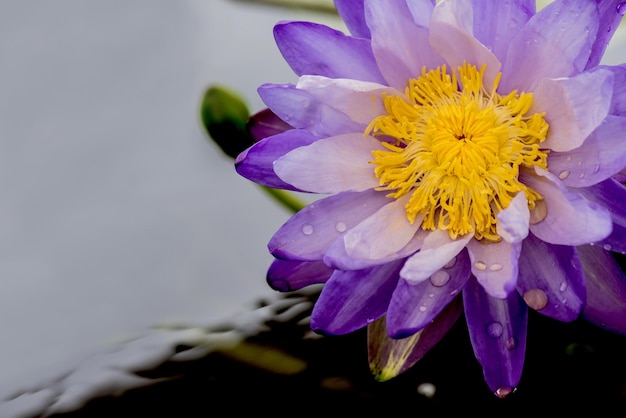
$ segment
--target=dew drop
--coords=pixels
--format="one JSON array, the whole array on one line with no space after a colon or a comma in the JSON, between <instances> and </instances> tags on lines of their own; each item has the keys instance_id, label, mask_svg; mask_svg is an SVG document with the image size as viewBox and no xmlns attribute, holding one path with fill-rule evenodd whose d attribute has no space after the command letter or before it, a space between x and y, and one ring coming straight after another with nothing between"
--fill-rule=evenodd
<instances>
[{"instance_id":1,"label":"dew drop","mask_svg":"<svg viewBox=\"0 0 626 418\"><path fill-rule=\"evenodd\" d=\"M421 395L425 396L427 398L431 398L435 395L436 389L435 385L431 383L423 383L417 386L417 392Z\"/></svg>"},{"instance_id":2,"label":"dew drop","mask_svg":"<svg viewBox=\"0 0 626 418\"><path fill-rule=\"evenodd\" d=\"M488 268L492 271L498 271L502 270L503 266L503 265L498 263L494 263Z\"/></svg>"},{"instance_id":3,"label":"dew drop","mask_svg":"<svg viewBox=\"0 0 626 418\"><path fill-rule=\"evenodd\" d=\"M544 291L540 289L535 288L529 290L524 293L523 298L527 305L531 308L538 311L545 308L548 303L548 296Z\"/></svg>"},{"instance_id":4,"label":"dew drop","mask_svg":"<svg viewBox=\"0 0 626 418\"><path fill-rule=\"evenodd\" d=\"M593 172L594 174L599 172L600 167L599 164L595 164L593 168Z\"/></svg>"},{"instance_id":5,"label":"dew drop","mask_svg":"<svg viewBox=\"0 0 626 418\"><path fill-rule=\"evenodd\" d=\"M439 270L431 275L430 280L432 285L434 286L441 287L445 285L449 282L450 278L450 274L445 271L441 270Z\"/></svg>"},{"instance_id":6,"label":"dew drop","mask_svg":"<svg viewBox=\"0 0 626 418\"><path fill-rule=\"evenodd\" d=\"M302 226L301 230L304 235L308 235L307 236L312 234L314 230L313 226L310 224L306 224Z\"/></svg>"},{"instance_id":7,"label":"dew drop","mask_svg":"<svg viewBox=\"0 0 626 418\"><path fill-rule=\"evenodd\" d=\"M585 173L584 172L580 174L579 175L579 179L583 179L585 177Z\"/></svg>"},{"instance_id":8,"label":"dew drop","mask_svg":"<svg viewBox=\"0 0 626 418\"><path fill-rule=\"evenodd\" d=\"M486 330L487 334L491 337L493 338L497 338L501 336L503 332L503 327L501 323L499 322L492 322L487 325Z\"/></svg>"},{"instance_id":9,"label":"dew drop","mask_svg":"<svg viewBox=\"0 0 626 418\"><path fill-rule=\"evenodd\" d=\"M494 393L498 398L502 399L504 398L513 392L513 389L509 387L499 387Z\"/></svg>"},{"instance_id":10,"label":"dew drop","mask_svg":"<svg viewBox=\"0 0 626 418\"><path fill-rule=\"evenodd\" d=\"M572 156L570 155L566 157L566 161L569 162L572 160Z\"/></svg>"},{"instance_id":11,"label":"dew drop","mask_svg":"<svg viewBox=\"0 0 626 418\"><path fill-rule=\"evenodd\" d=\"M616 7L616 12L623 16L626 12L626 2L620 2Z\"/></svg>"},{"instance_id":12,"label":"dew drop","mask_svg":"<svg viewBox=\"0 0 626 418\"><path fill-rule=\"evenodd\" d=\"M487 266L484 262L480 261L476 261L474 264L474 266L477 270L481 270L482 271L486 270Z\"/></svg>"},{"instance_id":13,"label":"dew drop","mask_svg":"<svg viewBox=\"0 0 626 418\"><path fill-rule=\"evenodd\" d=\"M568 284L566 282L562 282L559 288L559 291L563 292L568 289Z\"/></svg>"},{"instance_id":14,"label":"dew drop","mask_svg":"<svg viewBox=\"0 0 626 418\"><path fill-rule=\"evenodd\" d=\"M568 178L570 174L570 171L566 170L564 170L560 172L558 176L561 180L564 180Z\"/></svg>"},{"instance_id":15,"label":"dew drop","mask_svg":"<svg viewBox=\"0 0 626 418\"><path fill-rule=\"evenodd\" d=\"M453 267L456 263L457 260L455 255L449 262L448 260L448 263L444 265L444 268L449 269Z\"/></svg>"},{"instance_id":16,"label":"dew drop","mask_svg":"<svg viewBox=\"0 0 626 418\"><path fill-rule=\"evenodd\" d=\"M516 337L512 336L509 338L508 338L505 345L508 350L512 350L516 349L518 345L518 341Z\"/></svg>"},{"instance_id":17,"label":"dew drop","mask_svg":"<svg viewBox=\"0 0 626 418\"><path fill-rule=\"evenodd\" d=\"M339 232L344 232L347 228L346 224L343 222L338 221L335 225L336 230Z\"/></svg>"},{"instance_id":18,"label":"dew drop","mask_svg":"<svg viewBox=\"0 0 626 418\"><path fill-rule=\"evenodd\" d=\"M536 202L535 208L530 212L530 224L538 224L546 218L547 214L547 206L544 200L541 200Z\"/></svg>"},{"instance_id":19,"label":"dew drop","mask_svg":"<svg viewBox=\"0 0 626 418\"><path fill-rule=\"evenodd\" d=\"M433 298L436 296L432 293L429 293L428 296L428 298Z\"/></svg>"},{"instance_id":20,"label":"dew drop","mask_svg":"<svg viewBox=\"0 0 626 418\"><path fill-rule=\"evenodd\" d=\"M421 312L425 312L427 309L428 308L424 305L423 305L419 307L419 311Z\"/></svg>"},{"instance_id":21,"label":"dew drop","mask_svg":"<svg viewBox=\"0 0 626 418\"><path fill-rule=\"evenodd\" d=\"M457 289L452 290L449 294L451 295L449 296L452 296L456 295L459 291L458 289Z\"/></svg>"},{"instance_id":22,"label":"dew drop","mask_svg":"<svg viewBox=\"0 0 626 418\"><path fill-rule=\"evenodd\" d=\"M612 250L612 246L609 244L604 244L603 247L606 251L610 251Z\"/></svg>"},{"instance_id":23,"label":"dew drop","mask_svg":"<svg viewBox=\"0 0 626 418\"><path fill-rule=\"evenodd\" d=\"M579 160L577 163L578 166L582 166L582 160Z\"/></svg>"}]
</instances>

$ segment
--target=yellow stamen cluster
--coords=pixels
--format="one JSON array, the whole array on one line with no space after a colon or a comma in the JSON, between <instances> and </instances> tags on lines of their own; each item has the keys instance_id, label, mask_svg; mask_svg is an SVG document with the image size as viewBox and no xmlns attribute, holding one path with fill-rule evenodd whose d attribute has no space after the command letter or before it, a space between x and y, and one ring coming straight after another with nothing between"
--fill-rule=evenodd
<instances>
[{"instance_id":1,"label":"yellow stamen cluster","mask_svg":"<svg viewBox=\"0 0 626 418\"><path fill-rule=\"evenodd\" d=\"M465 64L449 74L444 66L428 71L424 68L419 78L409 80L404 96L382 96L387 114L375 118L364 131L381 139L386 150L373 151L375 173L381 183L379 189L390 191L389 196L395 198L410 194L406 209L408 219L413 223L418 214L425 214L422 228L432 230L437 228L447 230L452 239L473 231L476 239L501 240L496 231L496 214L508 206L515 195L523 191L532 210L541 196L518 180L520 167L547 167L547 151L539 149L539 144L547 137L548 125L541 114L527 114L532 104L532 94L513 91L504 96L496 92L501 74L497 76L490 92L483 85L484 65L479 72L475 66Z\"/></svg>"}]
</instances>

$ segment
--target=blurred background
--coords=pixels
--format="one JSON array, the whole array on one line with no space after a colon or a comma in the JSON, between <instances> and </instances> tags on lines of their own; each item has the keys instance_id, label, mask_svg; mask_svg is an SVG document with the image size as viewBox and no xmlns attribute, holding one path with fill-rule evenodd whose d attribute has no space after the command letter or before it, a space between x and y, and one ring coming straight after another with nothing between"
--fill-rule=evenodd
<instances>
[{"instance_id":1,"label":"blurred background","mask_svg":"<svg viewBox=\"0 0 626 418\"><path fill-rule=\"evenodd\" d=\"M255 89L265 82L285 83L296 80L275 46L271 27L282 19L314 20L343 30L343 24L332 12L332 0L302 0L298 7L285 7L281 1L211 0L116 0L100 1L64 0L4 0L0 2L0 320L0 417L26 417L45 412L65 390L67 405L78 404L96 393L121 391L142 382L120 380L111 370L136 367L173 340L157 340L133 350L122 349L158 328L173 329L203 327L245 311L257 298L275 295L265 284L265 272L271 260L266 247L268 239L290 214L251 183L235 174L232 162L205 135L198 116L203 93L209 85L222 84L241 94L253 113L264 108ZM622 31L612 43L604 63L615 64L626 61L626 37ZM81 370L75 386L59 382ZM115 353L114 360L102 361L102 353ZM53 393L45 390L55 384L61 388ZM472 379L482 384L480 371Z\"/></svg>"}]
</instances>

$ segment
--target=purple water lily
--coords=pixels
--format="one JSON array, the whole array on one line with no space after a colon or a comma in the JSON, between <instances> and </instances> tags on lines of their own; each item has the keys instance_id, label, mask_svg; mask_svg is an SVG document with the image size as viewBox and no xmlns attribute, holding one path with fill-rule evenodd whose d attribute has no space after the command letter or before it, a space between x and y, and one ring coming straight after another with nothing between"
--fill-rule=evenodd
<instances>
[{"instance_id":1,"label":"purple water lily","mask_svg":"<svg viewBox=\"0 0 626 418\"><path fill-rule=\"evenodd\" d=\"M611 252L626 253L626 188L620 183L626 167L626 66L599 65L606 47L622 17L626 4L615 0L556 0L537 12L534 0L466 0L336 0L336 6L351 35L316 23L294 21L277 23L274 32L279 50L299 78L297 84L267 84L258 88L262 100L281 123L269 122L272 133L239 155L236 162L237 173L264 186L326 195L295 214L271 238L269 249L276 258L267 273L270 286L284 292L317 283L325 283L311 316L311 329L330 336L368 327L369 363L378 380L387 380L408 369L436 344L463 313L476 357L482 366L486 383L497 396L504 397L518 386L523 367L529 308L562 322L582 318L614 332L626 334L626 277Z\"/></svg>"}]
</instances>

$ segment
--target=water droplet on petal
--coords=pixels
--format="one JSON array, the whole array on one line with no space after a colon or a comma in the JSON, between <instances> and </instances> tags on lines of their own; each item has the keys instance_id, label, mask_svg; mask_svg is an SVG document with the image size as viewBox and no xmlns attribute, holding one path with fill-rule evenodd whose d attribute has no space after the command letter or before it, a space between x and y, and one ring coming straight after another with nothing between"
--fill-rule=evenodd
<instances>
[{"instance_id":1,"label":"water droplet on petal","mask_svg":"<svg viewBox=\"0 0 626 418\"><path fill-rule=\"evenodd\" d=\"M604 244L603 247L606 251L610 251L612 250L612 246L609 244Z\"/></svg>"},{"instance_id":2,"label":"water droplet on petal","mask_svg":"<svg viewBox=\"0 0 626 418\"><path fill-rule=\"evenodd\" d=\"M583 179L585 177L585 173L583 172L584 173L580 173L578 177L580 178L578 179Z\"/></svg>"},{"instance_id":3,"label":"water droplet on petal","mask_svg":"<svg viewBox=\"0 0 626 418\"><path fill-rule=\"evenodd\" d=\"M562 282L559 288L559 291L564 292L566 289L567 291L568 286L567 282Z\"/></svg>"},{"instance_id":4,"label":"water droplet on petal","mask_svg":"<svg viewBox=\"0 0 626 418\"><path fill-rule=\"evenodd\" d=\"M620 2L616 7L616 9L617 13L623 16L626 12L626 2Z\"/></svg>"},{"instance_id":5,"label":"water droplet on petal","mask_svg":"<svg viewBox=\"0 0 626 418\"><path fill-rule=\"evenodd\" d=\"M444 268L449 269L453 267L456 263L457 259L455 255L445 266L444 264Z\"/></svg>"},{"instance_id":6,"label":"water droplet on petal","mask_svg":"<svg viewBox=\"0 0 626 418\"><path fill-rule=\"evenodd\" d=\"M560 172L558 176L560 178L558 179L565 180L570 175L570 171L566 170L564 170Z\"/></svg>"},{"instance_id":7,"label":"water droplet on petal","mask_svg":"<svg viewBox=\"0 0 626 418\"><path fill-rule=\"evenodd\" d=\"M513 389L509 387L499 387L494 393L498 398L502 399L504 398L513 392Z\"/></svg>"},{"instance_id":8,"label":"water droplet on petal","mask_svg":"<svg viewBox=\"0 0 626 418\"><path fill-rule=\"evenodd\" d=\"M570 155L566 157L566 161L569 162L572 160L572 156Z\"/></svg>"},{"instance_id":9,"label":"water droplet on petal","mask_svg":"<svg viewBox=\"0 0 626 418\"><path fill-rule=\"evenodd\" d=\"M497 271L502 270L503 266L503 265L498 263L494 263L488 268L492 271Z\"/></svg>"},{"instance_id":10,"label":"water droplet on petal","mask_svg":"<svg viewBox=\"0 0 626 418\"><path fill-rule=\"evenodd\" d=\"M423 305L419 307L419 311L421 312L425 312L427 309L428 308L424 305Z\"/></svg>"},{"instance_id":11,"label":"water droplet on petal","mask_svg":"<svg viewBox=\"0 0 626 418\"><path fill-rule=\"evenodd\" d=\"M599 164L595 164L593 168L593 172L594 174L599 172L600 167Z\"/></svg>"},{"instance_id":12,"label":"water droplet on petal","mask_svg":"<svg viewBox=\"0 0 626 418\"><path fill-rule=\"evenodd\" d=\"M487 325L486 330L487 333L490 337L497 338L501 336L503 332L503 327L501 323L500 322L496 322L494 321Z\"/></svg>"},{"instance_id":13,"label":"water droplet on petal","mask_svg":"<svg viewBox=\"0 0 626 418\"><path fill-rule=\"evenodd\" d=\"M441 270L440 270L431 275L430 280L432 285L434 286L441 287L445 285L449 282L450 278L450 274L445 271Z\"/></svg>"},{"instance_id":14,"label":"water droplet on petal","mask_svg":"<svg viewBox=\"0 0 626 418\"><path fill-rule=\"evenodd\" d=\"M540 200L536 202L535 207L530 213L530 224L538 224L546 218L547 214L547 206L544 200Z\"/></svg>"},{"instance_id":15,"label":"water droplet on petal","mask_svg":"<svg viewBox=\"0 0 626 418\"><path fill-rule=\"evenodd\" d=\"M531 289L524 293L523 298L527 305L531 308L538 311L546 307L548 303L548 296L543 290L535 288L536 289Z\"/></svg>"},{"instance_id":16,"label":"water droplet on petal","mask_svg":"<svg viewBox=\"0 0 626 418\"><path fill-rule=\"evenodd\" d=\"M429 293L428 296L430 298L434 298L435 295L433 293Z\"/></svg>"},{"instance_id":17,"label":"water droplet on petal","mask_svg":"<svg viewBox=\"0 0 626 418\"><path fill-rule=\"evenodd\" d=\"M482 271L486 270L487 266L484 262L480 261L476 261L474 264L474 266L477 270L481 270Z\"/></svg>"},{"instance_id":18,"label":"water droplet on petal","mask_svg":"<svg viewBox=\"0 0 626 418\"><path fill-rule=\"evenodd\" d=\"M336 230L339 232L344 232L347 228L346 224L343 222L337 222L335 225Z\"/></svg>"},{"instance_id":19,"label":"water droplet on petal","mask_svg":"<svg viewBox=\"0 0 626 418\"><path fill-rule=\"evenodd\" d=\"M310 224L306 224L302 226L301 230L303 234L307 235L307 236L312 234L314 230L313 226Z\"/></svg>"},{"instance_id":20,"label":"water droplet on petal","mask_svg":"<svg viewBox=\"0 0 626 418\"><path fill-rule=\"evenodd\" d=\"M517 348L518 344L518 341L516 337L512 336L506 340L506 347L508 350L512 350Z\"/></svg>"}]
</instances>

